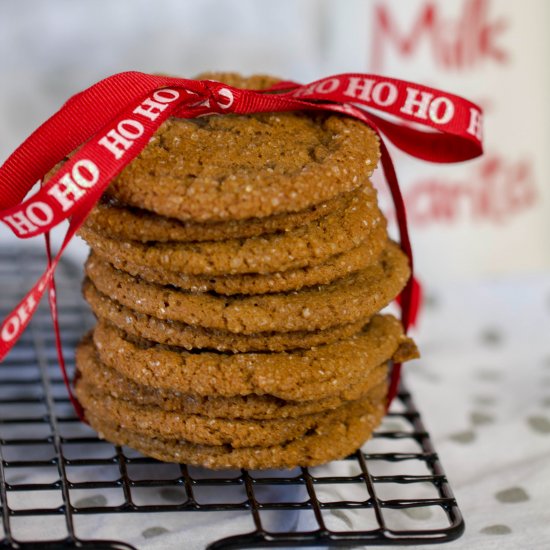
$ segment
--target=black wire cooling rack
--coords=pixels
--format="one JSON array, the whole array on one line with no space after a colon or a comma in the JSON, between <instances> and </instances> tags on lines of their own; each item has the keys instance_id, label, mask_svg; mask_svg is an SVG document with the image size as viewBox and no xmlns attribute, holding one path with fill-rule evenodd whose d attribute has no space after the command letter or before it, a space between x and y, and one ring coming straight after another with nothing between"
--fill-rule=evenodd
<instances>
[{"instance_id":1,"label":"black wire cooling rack","mask_svg":"<svg viewBox=\"0 0 550 550\"><path fill-rule=\"evenodd\" d=\"M464 530L464 522L438 458L409 393L403 386L384 422L364 448L346 459L318 468L272 471L210 471L185 465L165 464L100 440L89 427L79 422L73 413L57 365L52 328L46 304L42 304L26 332L0 368L0 500L2 516L1 548L147 548L155 535L180 532L178 548L196 548L188 534L202 525L210 538L208 549L279 547L377 545L404 545L447 542L458 538ZM71 371L74 346L93 320L80 296L80 268L64 260L56 271L64 351ZM0 252L0 318L5 316L45 267L44 255L33 249L11 249Z\"/></svg>"}]
</instances>

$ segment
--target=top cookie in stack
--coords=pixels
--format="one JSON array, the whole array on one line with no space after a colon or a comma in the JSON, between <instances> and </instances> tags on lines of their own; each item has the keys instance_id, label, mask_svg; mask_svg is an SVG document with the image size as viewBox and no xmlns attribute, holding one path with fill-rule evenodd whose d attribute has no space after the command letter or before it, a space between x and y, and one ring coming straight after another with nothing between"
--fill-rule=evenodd
<instances>
[{"instance_id":1,"label":"top cookie in stack","mask_svg":"<svg viewBox=\"0 0 550 550\"><path fill-rule=\"evenodd\" d=\"M388 360L402 361L416 356L416 349L395 318L377 313L397 296L410 276L407 258L387 236L386 223L369 180L379 156L377 136L365 125L347 117L307 112L293 112L167 120L137 158L114 180L79 232L93 249L86 264L85 296L99 320L94 332L83 340L78 349L76 390L90 424L110 441L131 446L156 458L217 468L232 467L267 468L317 464L348 455L367 439L384 414ZM230 73L205 76L240 87L260 89L271 86L277 80L258 76L246 79Z\"/></svg>"}]
</instances>

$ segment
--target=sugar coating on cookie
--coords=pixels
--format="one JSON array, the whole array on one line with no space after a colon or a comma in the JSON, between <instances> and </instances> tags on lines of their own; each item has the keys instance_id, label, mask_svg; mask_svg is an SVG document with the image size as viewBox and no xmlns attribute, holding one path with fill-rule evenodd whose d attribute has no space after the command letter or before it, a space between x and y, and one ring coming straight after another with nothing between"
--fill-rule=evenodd
<instances>
[{"instance_id":1,"label":"sugar coating on cookie","mask_svg":"<svg viewBox=\"0 0 550 550\"><path fill-rule=\"evenodd\" d=\"M169 319L160 319L151 315L138 312L121 304L98 291L91 281L85 281L83 285L83 294L97 318L106 320L130 335L163 344L177 346L189 350L197 350L206 349L227 352L271 351L275 352L309 348L334 342L357 333L367 322L371 315L361 318L354 322L333 326L324 330L311 330L276 332L275 331L245 334L190 325Z\"/></svg>"},{"instance_id":2,"label":"sugar coating on cookie","mask_svg":"<svg viewBox=\"0 0 550 550\"><path fill-rule=\"evenodd\" d=\"M162 125L145 148L108 187L107 194L126 204L142 208L161 215L182 220L209 221L240 220L302 210L331 199L366 182L375 168L380 155L378 139L374 131L364 124L349 117L308 111L214 116L189 120L170 118ZM252 80L232 75L231 82L245 88L260 84L267 87L277 80L263 79ZM223 80L229 76L212 74L212 79Z\"/></svg>"},{"instance_id":3,"label":"sugar coating on cookie","mask_svg":"<svg viewBox=\"0 0 550 550\"><path fill-rule=\"evenodd\" d=\"M379 226L373 229L370 239L356 247L330 257L321 264L271 273L248 273L232 275L212 276L190 275L177 271L149 267L131 263L117 256L104 259L117 269L149 282L165 285L171 285L180 289L195 292L212 292L225 295L244 295L294 291L307 287L328 284L347 275L364 269L376 261L384 249L387 240L385 227ZM92 251L90 258L92 262L99 260Z\"/></svg>"},{"instance_id":4,"label":"sugar coating on cookie","mask_svg":"<svg viewBox=\"0 0 550 550\"><path fill-rule=\"evenodd\" d=\"M332 410L306 414L297 418L251 419L209 417L199 414L187 414L180 411L167 411L155 406L138 405L103 394L95 394L92 387L81 384L77 384L77 395L83 406L89 411L101 411L102 419L115 425L121 425L133 432L145 436L172 439L183 439L191 443L209 445L230 445L234 448L247 447L269 447L300 438L310 431L325 431L332 424L340 422L353 410L363 406L369 401L369 395L354 401L349 401Z\"/></svg>"},{"instance_id":5,"label":"sugar coating on cookie","mask_svg":"<svg viewBox=\"0 0 550 550\"><path fill-rule=\"evenodd\" d=\"M330 284L313 287L294 292L237 297L179 291L169 286L163 286L143 281L115 269L106 262L88 261L86 265L86 273L97 289L120 303L137 311L160 318L183 322L187 324L245 334L273 331L323 330L333 326L350 323L374 314L388 304L403 288L410 274L406 257L397 245L389 243L378 261L365 269Z\"/></svg>"},{"instance_id":6,"label":"sugar coating on cookie","mask_svg":"<svg viewBox=\"0 0 550 550\"><path fill-rule=\"evenodd\" d=\"M349 199L350 192L341 194L330 200L314 205L307 209L295 212L282 213L262 218L252 218L245 220L230 220L219 222L202 223L191 221L183 221L159 215L146 210L122 204L118 201L104 197L90 212L85 222L85 226L98 233L113 237L141 242L196 241L218 241L233 238L244 238L284 231L288 231L318 219L343 208Z\"/></svg>"},{"instance_id":7,"label":"sugar coating on cookie","mask_svg":"<svg viewBox=\"0 0 550 550\"><path fill-rule=\"evenodd\" d=\"M297 418L301 416L335 409L348 401L356 400L364 396L373 388L384 382L387 376L387 366L386 362L373 369L370 375L363 380L354 382L339 394L323 398L304 401L285 400L271 395L248 394L229 397L207 396L183 392L173 389L161 388L137 383L101 362L92 339L89 335L78 346L76 352L76 363L79 375L76 380L76 386L84 386L100 400L105 396L139 406L155 406L165 411L199 415L215 418L234 418L264 420L271 419Z\"/></svg>"},{"instance_id":8,"label":"sugar coating on cookie","mask_svg":"<svg viewBox=\"0 0 550 550\"><path fill-rule=\"evenodd\" d=\"M371 435L373 430L380 422L385 413L384 391L382 396L352 408L347 413L340 421L330 424L327 428L281 444L264 447L245 447L235 448L230 445L203 445L193 444L181 439L167 439L138 434L125 427L105 421L100 414L93 412L87 413L87 418L93 428L97 430L100 436L120 445L127 445L147 455L163 461L203 466L213 469L244 468L253 469L286 468L313 466L344 458L359 448Z\"/></svg>"},{"instance_id":9,"label":"sugar coating on cookie","mask_svg":"<svg viewBox=\"0 0 550 550\"><path fill-rule=\"evenodd\" d=\"M403 344L409 345L408 339L404 336L401 324L394 317L377 315L362 331L348 338L329 344L310 349L276 353L244 353L230 354L204 351L196 353L130 337L122 331L101 320L94 329L93 338L101 362L139 384L201 395L231 396L252 394L263 395L267 394L288 400L307 400L335 395L347 390L349 385L369 376L370 372L383 362L391 359Z\"/></svg>"},{"instance_id":10,"label":"sugar coating on cookie","mask_svg":"<svg viewBox=\"0 0 550 550\"><path fill-rule=\"evenodd\" d=\"M191 242L157 242L147 244L107 237L88 228L82 228L79 233L99 256L120 259L142 266L175 270L192 275L221 275L245 273L267 273L321 264L331 256L341 253L361 244L371 242L370 235L380 226L385 227L385 221L376 203L376 192L368 185L349 195L343 208L291 231L241 239L228 239L221 241Z\"/></svg>"}]
</instances>

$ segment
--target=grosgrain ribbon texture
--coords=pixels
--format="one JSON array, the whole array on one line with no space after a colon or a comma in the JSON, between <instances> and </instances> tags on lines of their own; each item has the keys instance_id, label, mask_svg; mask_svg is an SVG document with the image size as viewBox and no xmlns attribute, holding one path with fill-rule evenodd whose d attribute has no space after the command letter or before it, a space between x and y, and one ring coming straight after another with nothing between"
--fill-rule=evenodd
<instances>
[{"instance_id":1,"label":"grosgrain ribbon texture","mask_svg":"<svg viewBox=\"0 0 550 550\"><path fill-rule=\"evenodd\" d=\"M54 327L59 361L71 401L79 417L83 419L82 409L73 393L66 373L57 318L54 272L65 249L109 184L146 145L159 126L169 117L192 118L202 116L300 110L331 111L353 117L370 126L380 137L382 169L394 203L402 250L407 254L413 274L413 261L404 204L393 163L382 136L386 136L396 147L415 157L432 162L449 163L469 160L482 154L482 111L478 106L461 97L422 85L377 75L354 73L330 76L306 85L283 81L269 90L257 91L237 88L211 80L196 80L156 76L138 72L124 72L108 77L70 98L61 109L37 129L0 167L0 219L19 239L45 234L48 264L44 273L0 326L0 361L6 356L28 324L47 288ZM418 287L412 275L399 298L402 321L405 331L414 320L418 306ZM49 230L69 218L68 230L57 254L52 258L49 242ZM32 197L25 198L34 185L70 154L71 156ZM388 407L397 391L401 365L394 364L388 394Z\"/></svg>"}]
</instances>

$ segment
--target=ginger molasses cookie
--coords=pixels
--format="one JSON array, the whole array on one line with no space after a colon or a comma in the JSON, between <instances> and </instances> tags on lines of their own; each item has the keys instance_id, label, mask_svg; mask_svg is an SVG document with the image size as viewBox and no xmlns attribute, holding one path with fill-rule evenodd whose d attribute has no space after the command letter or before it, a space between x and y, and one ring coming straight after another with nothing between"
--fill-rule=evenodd
<instances>
[{"instance_id":1,"label":"ginger molasses cookie","mask_svg":"<svg viewBox=\"0 0 550 550\"><path fill-rule=\"evenodd\" d=\"M410 273L406 256L396 244L389 242L378 261L363 270L327 285L306 288L296 292L232 297L180 291L168 286L163 286L141 280L116 269L105 261L87 260L86 274L100 292L136 311L160 318L208 328L244 334L277 331L323 330L336 325L351 323L375 314L393 300L405 285Z\"/></svg>"},{"instance_id":2,"label":"ginger molasses cookie","mask_svg":"<svg viewBox=\"0 0 550 550\"><path fill-rule=\"evenodd\" d=\"M262 420L250 419L209 417L198 414L186 414L179 411L167 411L158 407L138 405L103 394L94 394L93 386L77 384L76 393L86 413L100 414L103 419L113 425L119 425L137 434L145 436L172 439L184 439L191 443L209 445L230 445L235 448L242 447L269 447L299 438L311 431L324 431L334 424L340 422L348 416L350 412L366 406L369 400L368 395L356 401L346 402L336 409L305 415L295 418L271 419Z\"/></svg>"},{"instance_id":3,"label":"ginger molasses cookie","mask_svg":"<svg viewBox=\"0 0 550 550\"><path fill-rule=\"evenodd\" d=\"M117 269L138 277L146 281L166 285L171 285L181 289L196 292L213 292L226 295L245 294L260 294L298 290L304 287L326 284L367 267L377 259L386 245L387 237L385 226L381 224L374 228L367 241L354 248L331 257L322 264L272 273L261 274L253 273L222 276L213 276L189 275L176 271L139 266L116 257L107 260ZM92 262L95 253L91 252Z\"/></svg>"},{"instance_id":4,"label":"ginger molasses cookie","mask_svg":"<svg viewBox=\"0 0 550 550\"><path fill-rule=\"evenodd\" d=\"M146 148L132 161L110 185L106 193L123 203L182 220L210 221L241 220L303 210L356 188L370 177L380 156L378 138L368 126L349 117L315 112L285 112L247 115L214 116L188 120L171 118L161 126ZM247 79L236 75L212 74L210 79L230 78L233 83L246 87L255 84L270 85L278 80L266 78Z\"/></svg>"},{"instance_id":5,"label":"ginger molasses cookie","mask_svg":"<svg viewBox=\"0 0 550 550\"><path fill-rule=\"evenodd\" d=\"M243 273L267 273L321 264L330 257L370 241L370 236L375 228L386 223L376 203L376 191L370 186L364 186L349 195L344 208L289 232L239 239L228 239L223 241L151 243L147 244L111 238L87 228L82 228L79 233L99 256L118 259L142 266L178 271L191 275L223 275Z\"/></svg>"},{"instance_id":6,"label":"ginger molasses cookie","mask_svg":"<svg viewBox=\"0 0 550 550\"><path fill-rule=\"evenodd\" d=\"M385 381L387 376L387 364L383 363L374 369L368 378L352 384L338 395L306 401L290 401L267 395L248 394L244 396L225 397L196 395L163 388L157 388L136 383L127 377L101 363L90 334L78 346L76 352L76 363L79 375L75 379L75 386L83 385L98 399L106 396L142 406L154 406L170 412L176 411L186 414L199 414L207 417L253 419L259 420L293 418L335 409L348 401L354 401L366 395L371 389Z\"/></svg>"},{"instance_id":7,"label":"ginger molasses cookie","mask_svg":"<svg viewBox=\"0 0 550 550\"><path fill-rule=\"evenodd\" d=\"M329 344L310 349L276 353L246 353L230 354L204 351L197 353L144 340L131 338L122 331L104 321L99 321L94 330L93 337L100 361L138 384L205 396L270 395L286 400L303 401L339 395L351 385L369 377L374 369L398 353L401 346L405 346L410 357L414 357L415 349L404 335L400 322L393 317L377 315L362 331L348 338Z\"/></svg>"},{"instance_id":8,"label":"ginger molasses cookie","mask_svg":"<svg viewBox=\"0 0 550 550\"><path fill-rule=\"evenodd\" d=\"M201 445L193 444L181 439L170 439L146 436L133 432L127 428L106 421L99 412L89 412L86 416L90 424L102 437L116 444L127 445L147 455L163 461L198 465L214 469L235 468L261 469L272 468L292 468L298 466L315 466L332 460L344 458L361 446L371 435L373 430L380 422L385 412L385 391L368 403L355 402L355 406L348 409L345 416L322 430L312 432L282 444L263 447L246 447L234 448L230 445Z\"/></svg>"},{"instance_id":9,"label":"ginger molasses cookie","mask_svg":"<svg viewBox=\"0 0 550 550\"><path fill-rule=\"evenodd\" d=\"M111 299L97 290L91 281L87 280L83 285L83 293L94 313L100 319L104 319L131 335L164 344L182 347L188 350L197 349L237 352L260 351L285 351L297 349L304 349L329 343L351 336L361 330L368 320L369 316L352 323L334 326L324 330L309 330L285 332L264 332L249 334L242 334L190 325L177 321L161 319L142 313L137 312Z\"/></svg>"},{"instance_id":10,"label":"ginger molasses cookie","mask_svg":"<svg viewBox=\"0 0 550 550\"><path fill-rule=\"evenodd\" d=\"M298 212L283 213L263 218L250 218L246 220L230 220L222 222L203 223L190 221L185 222L172 218L168 218L139 208L123 205L114 200L104 197L92 210L86 219L85 226L96 232L115 238L142 242L195 241L215 241L236 238L245 238L277 232L288 231L316 220L333 212L342 210L349 199L351 192L341 194L334 198Z\"/></svg>"}]
</instances>

